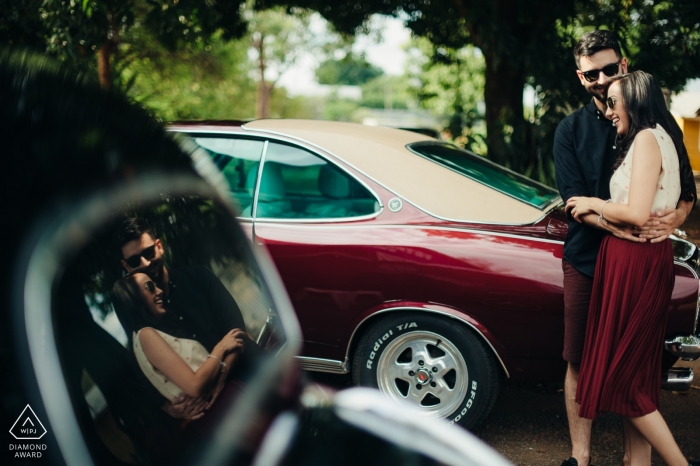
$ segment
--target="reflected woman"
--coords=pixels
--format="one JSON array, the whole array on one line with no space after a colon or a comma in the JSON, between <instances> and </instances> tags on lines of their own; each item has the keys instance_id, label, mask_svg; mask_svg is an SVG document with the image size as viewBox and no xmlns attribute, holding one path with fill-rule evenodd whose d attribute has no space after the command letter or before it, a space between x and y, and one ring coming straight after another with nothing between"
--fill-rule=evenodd
<instances>
[{"instance_id":1,"label":"reflected woman","mask_svg":"<svg viewBox=\"0 0 700 466\"><path fill-rule=\"evenodd\" d=\"M117 281L113 288L113 300L126 311L126 316L130 321L124 326L130 330L130 343L139 366L149 381L164 397L170 401L183 394L196 398L208 393L212 396L206 408L210 408L224 387L229 370L236 365L245 350L247 337L243 330L236 328L229 331L213 348L210 353L200 342L192 339L184 338L185 330L177 325L177 319L171 319L163 305L163 292L147 274L136 270Z\"/></svg>"}]
</instances>

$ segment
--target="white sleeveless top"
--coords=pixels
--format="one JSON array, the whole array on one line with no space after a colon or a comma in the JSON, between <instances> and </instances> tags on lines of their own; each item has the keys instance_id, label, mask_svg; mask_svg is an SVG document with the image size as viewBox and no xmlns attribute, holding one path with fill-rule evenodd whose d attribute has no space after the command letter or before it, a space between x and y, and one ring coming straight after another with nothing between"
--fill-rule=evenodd
<instances>
[{"instance_id":1,"label":"white sleeveless top","mask_svg":"<svg viewBox=\"0 0 700 466\"><path fill-rule=\"evenodd\" d=\"M659 211L669 207L675 208L680 197L681 189L678 155L672 140L668 134L658 123L656 128L644 129L654 135L659 146L662 158L661 170L658 179L655 194L650 213ZM634 144L637 142L635 138L623 162L614 173L610 182L611 199L613 203L628 204L630 182L633 162Z\"/></svg>"},{"instance_id":2,"label":"white sleeveless top","mask_svg":"<svg viewBox=\"0 0 700 466\"><path fill-rule=\"evenodd\" d=\"M183 390L170 381L163 373L152 365L147 359L140 342L139 335L142 329L133 333L133 348L138 364L143 372L149 380L160 393L170 401L184 393ZM202 344L194 340L177 338L156 329L156 331L168 344L187 364L194 372L205 362L209 353Z\"/></svg>"}]
</instances>

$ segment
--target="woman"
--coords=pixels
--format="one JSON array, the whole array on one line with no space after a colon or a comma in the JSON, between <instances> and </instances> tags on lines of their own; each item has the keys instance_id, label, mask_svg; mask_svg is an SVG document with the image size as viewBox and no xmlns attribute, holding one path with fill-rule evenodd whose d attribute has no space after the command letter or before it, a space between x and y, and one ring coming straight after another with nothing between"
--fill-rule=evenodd
<instances>
[{"instance_id":1,"label":"woman","mask_svg":"<svg viewBox=\"0 0 700 466\"><path fill-rule=\"evenodd\" d=\"M172 321L163 305L162 297L163 293L146 273L140 272L133 272L118 280L114 285L113 296L128 313L123 317L129 321L124 322L136 360L144 374L159 392L170 401L183 394L196 398L207 393L217 395L221 389L228 370L235 364L245 348L245 332L240 329L231 329L210 353L200 342L182 337L185 329L178 328L177 321Z\"/></svg>"},{"instance_id":2,"label":"woman","mask_svg":"<svg viewBox=\"0 0 700 466\"><path fill-rule=\"evenodd\" d=\"M658 410L661 378L661 351L670 300L674 284L673 255L671 241L635 243L608 235L602 243L597 262L576 400L580 405L579 417L591 419L606 411L622 414L629 434L631 464L649 463L648 444L654 447L668 466L689 466L688 462L681 452ZM598 213L598 221L642 227L652 213L676 205L681 194L679 166L688 162L679 127L667 109L661 88L651 75L638 71L615 78L608 90L606 115L617 129L620 152L610 184L611 200L572 196L565 207L578 222L583 214Z\"/></svg>"}]
</instances>

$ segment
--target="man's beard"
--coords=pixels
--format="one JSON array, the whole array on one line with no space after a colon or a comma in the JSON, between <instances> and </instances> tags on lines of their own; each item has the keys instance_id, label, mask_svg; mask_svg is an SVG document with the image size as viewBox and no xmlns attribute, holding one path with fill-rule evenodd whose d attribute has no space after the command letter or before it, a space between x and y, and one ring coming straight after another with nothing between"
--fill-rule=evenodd
<instances>
[{"instance_id":1,"label":"man's beard","mask_svg":"<svg viewBox=\"0 0 700 466\"><path fill-rule=\"evenodd\" d=\"M605 86L601 86L597 85L590 88L588 88L588 92L592 95L598 100L602 103L606 103L605 102L607 95L607 87Z\"/></svg>"},{"instance_id":2,"label":"man's beard","mask_svg":"<svg viewBox=\"0 0 700 466\"><path fill-rule=\"evenodd\" d=\"M164 265L162 261L153 261L147 269L147 273L153 281L155 281L159 288L163 289L162 286L163 285L162 281L164 277L163 271Z\"/></svg>"}]
</instances>

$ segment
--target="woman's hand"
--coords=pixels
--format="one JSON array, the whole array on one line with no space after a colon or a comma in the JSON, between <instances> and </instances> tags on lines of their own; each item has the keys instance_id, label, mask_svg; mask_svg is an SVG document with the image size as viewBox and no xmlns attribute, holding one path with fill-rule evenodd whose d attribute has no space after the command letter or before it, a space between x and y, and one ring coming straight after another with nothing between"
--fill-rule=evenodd
<instances>
[{"instance_id":1,"label":"woman's hand","mask_svg":"<svg viewBox=\"0 0 700 466\"><path fill-rule=\"evenodd\" d=\"M243 353L245 348L245 333L242 329L235 328L227 333L218 344L217 344L225 354L227 354L238 351L238 352Z\"/></svg>"},{"instance_id":2,"label":"woman's hand","mask_svg":"<svg viewBox=\"0 0 700 466\"><path fill-rule=\"evenodd\" d=\"M571 213L572 216L577 222L582 223L581 216L591 213L599 214L600 205L603 201L596 198L576 196L578 197L572 197L568 199L565 208L566 211Z\"/></svg>"}]
</instances>

